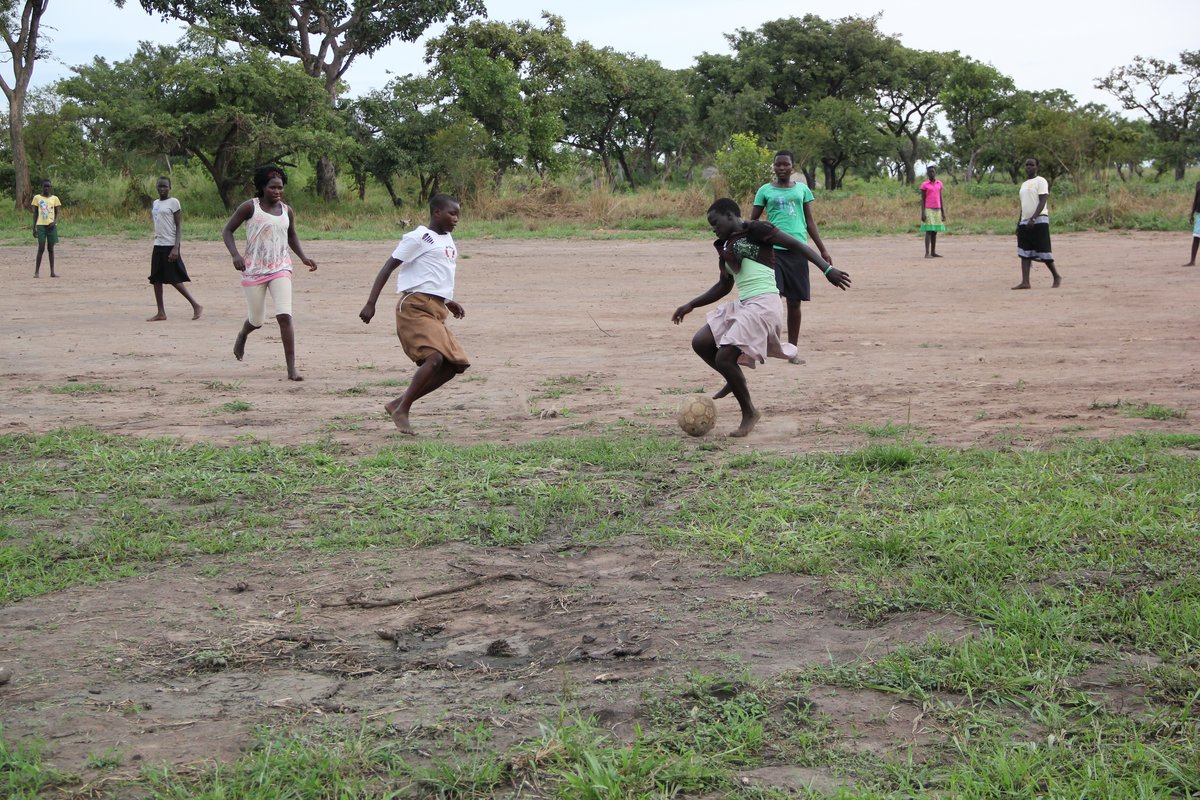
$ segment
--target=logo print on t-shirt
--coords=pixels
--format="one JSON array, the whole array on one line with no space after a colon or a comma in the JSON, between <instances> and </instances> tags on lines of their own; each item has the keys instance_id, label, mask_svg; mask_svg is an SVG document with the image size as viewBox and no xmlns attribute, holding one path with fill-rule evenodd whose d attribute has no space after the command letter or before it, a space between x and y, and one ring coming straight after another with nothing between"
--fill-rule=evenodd
<instances>
[{"instance_id":1,"label":"logo print on t-shirt","mask_svg":"<svg viewBox=\"0 0 1200 800\"><path fill-rule=\"evenodd\" d=\"M444 249L445 254L448 259L452 261L456 261L456 248L448 246Z\"/></svg>"}]
</instances>

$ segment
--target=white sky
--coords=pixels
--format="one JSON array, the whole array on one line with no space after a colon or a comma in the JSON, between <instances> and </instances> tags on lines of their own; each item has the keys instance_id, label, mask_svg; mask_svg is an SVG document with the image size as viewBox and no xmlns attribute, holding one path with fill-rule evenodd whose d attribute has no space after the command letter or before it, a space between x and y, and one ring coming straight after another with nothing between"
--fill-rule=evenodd
<instances>
[{"instance_id":1,"label":"white sky","mask_svg":"<svg viewBox=\"0 0 1200 800\"><path fill-rule=\"evenodd\" d=\"M485 0L489 18L502 21L539 20L543 8L564 17L568 38L652 58L673 69L689 67L700 53L731 53L723 34L740 28L755 29L768 20L811 13L830 20L849 15L867 16L882 12L879 28L913 49L959 51L996 67L1024 90L1067 89L1082 102L1099 102L1116 108L1113 98L1091 87L1097 78L1141 55L1176 61L1181 50L1200 48L1200 3L1196 0L1145 0L1133 4L1111 0L1042 0L1027 6L971 0L941 3L930 0L810 0L806 3L749 4L724 0L571 0ZM45 85L70 74L68 66L90 62L96 54L112 61L126 59L143 39L163 44L176 42L184 28L147 15L136 0L130 0L119 10L108 0L50 0L46 22L51 58L35 67L33 85ZM368 60L358 59L346 76L353 95L382 87L393 74L425 73L422 43L397 43Z\"/></svg>"}]
</instances>

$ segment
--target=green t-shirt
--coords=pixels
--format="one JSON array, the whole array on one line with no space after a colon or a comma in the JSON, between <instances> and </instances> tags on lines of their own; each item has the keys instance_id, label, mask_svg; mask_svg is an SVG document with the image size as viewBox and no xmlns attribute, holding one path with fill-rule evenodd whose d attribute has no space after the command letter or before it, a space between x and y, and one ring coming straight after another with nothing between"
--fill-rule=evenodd
<instances>
[{"instance_id":1,"label":"green t-shirt","mask_svg":"<svg viewBox=\"0 0 1200 800\"><path fill-rule=\"evenodd\" d=\"M803 243L808 243L807 227L804 212L804 205L814 200L814 195L807 185L799 183L792 187L785 188L769 183L763 185L755 195L754 205L764 207L766 220Z\"/></svg>"}]
</instances>

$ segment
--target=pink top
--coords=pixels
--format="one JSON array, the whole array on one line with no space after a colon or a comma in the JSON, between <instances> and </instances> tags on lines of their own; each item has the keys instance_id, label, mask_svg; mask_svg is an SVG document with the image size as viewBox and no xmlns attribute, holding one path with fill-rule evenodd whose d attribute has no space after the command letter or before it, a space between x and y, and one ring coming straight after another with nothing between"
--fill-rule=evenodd
<instances>
[{"instance_id":1,"label":"pink top","mask_svg":"<svg viewBox=\"0 0 1200 800\"><path fill-rule=\"evenodd\" d=\"M944 184L939 180L932 181L927 180L921 184L920 189L924 193L925 201L925 207L932 209L941 209L942 205L941 200L941 195Z\"/></svg>"}]
</instances>

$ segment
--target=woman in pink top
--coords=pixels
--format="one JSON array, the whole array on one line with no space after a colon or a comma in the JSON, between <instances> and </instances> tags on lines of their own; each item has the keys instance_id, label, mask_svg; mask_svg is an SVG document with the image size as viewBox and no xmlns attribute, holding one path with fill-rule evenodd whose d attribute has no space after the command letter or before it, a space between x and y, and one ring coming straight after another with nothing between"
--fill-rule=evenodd
<instances>
[{"instance_id":1,"label":"woman in pink top","mask_svg":"<svg viewBox=\"0 0 1200 800\"><path fill-rule=\"evenodd\" d=\"M257 169L254 175L255 197L239 205L223 229L223 240L232 257L234 268L243 274L241 282L247 301L247 317L235 340L234 356L242 361L248 335L264 324L266 294L271 295L282 341L289 380L297 381L304 380L295 367L291 288L292 264L289 247L312 272L318 268L318 264L304 254L296 233L293 210L281 201L287 177L282 169L271 164ZM247 240L245 257L238 252L233 233L244 223L246 224Z\"/></svg>"},{"instance_id":2,"label":"woman in pink top","mask_svg":"<svg viewBox=\"0 0 1200 800\"><path fill-rule=\"evenodd\" d=\"M935 167L931 166L927 168L927 180L921 184L920 189L922 197L921 206L921 229L925 234L925 258L932 258L942 257L936 252L937 232L945 230L945 211L942 197L943 183L936 178Z\"/></svg>"}]
</instances>

